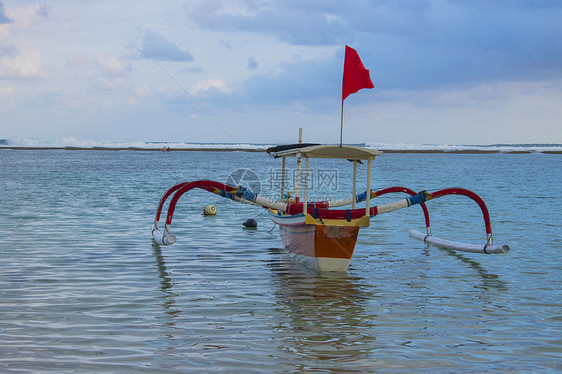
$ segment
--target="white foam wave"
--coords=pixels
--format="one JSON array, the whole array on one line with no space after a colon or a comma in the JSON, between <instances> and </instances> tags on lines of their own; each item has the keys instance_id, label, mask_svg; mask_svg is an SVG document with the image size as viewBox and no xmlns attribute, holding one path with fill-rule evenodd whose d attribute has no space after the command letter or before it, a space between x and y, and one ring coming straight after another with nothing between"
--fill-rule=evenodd
<instances>
[{"instance_id":1,"label":"white foam wave","mask_svg":"<svg viewBox=\"0 0 562 374\"><path fill-rule=\"evenodd\" d=\"M122 142L106 141L84 140L71 137L62 137L64 138L54 140L25 138L14 138L0 139L0 147L19 147L56 148L74 147L81 148L136 148L145 149L164 148L183 149L187 148L206 149L251 149L262 150L275 145L273 144L257 144L245 143L241 144L233 143L199 143L177 142L144 142L140 141L132 142ZM425 150L458 151L466 150L483 151L507 152L520 151L536 152L551 151L562 151L562 144L511 144L477 145L437 144L382 143L367 143L362 145L375 149L392 150Z\"/></svg>"},{"instance_id":2,"label":"white foam wave","mask_svg":"<svg viewBox=\"0 0 562 374\"><path fill-rule=\"evenodd\" d=\"M265 149L274 145L262 144L254 144L246 143L242 144L232 143L197 143L175 142L123 142L103 141L83 140L70 137L65 137L55 140L51 140L27 138L7 138L3 143L0 139L0 146L15 147L59 148L73 147L80 148L142 148L146 149L163 148L172 148L177 149L190 148L213 149L221 148L222 149Z\"/></svg>"},{"instance_id":3,"label":"white foam wave","mask_svg":"<svg viewBox=\"0 0 562 374\"><path fill-rule=\"evenodd\" d=\"M484 151L507 152L514 152L518 151L531 152L556 151L562 151L562 144L505 144L483 145L468 145L446 144L418 144L396 143L366 143L365 146L376 149L399 150L420 150L457 151Z\"/></svg>"}]
</instances>

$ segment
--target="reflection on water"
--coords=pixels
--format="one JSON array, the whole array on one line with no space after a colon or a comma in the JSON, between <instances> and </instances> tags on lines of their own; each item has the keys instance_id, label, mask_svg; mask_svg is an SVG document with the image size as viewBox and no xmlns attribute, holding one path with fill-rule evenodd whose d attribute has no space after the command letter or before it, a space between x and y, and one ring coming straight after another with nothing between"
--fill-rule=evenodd
<instances>
[{"instance_id":1,"label":"reflection on water","mask_svg":"<svg viewBox=\"0 0 562 374\"><path fill-rule=\"evenodd\" d=\"M494 274L488 271L478 262L472 259L466 257L462 254L458 252L449 249L445 249L437 248L444 251L448 254L459 260L463 263L468 265L471 269L475 270L478 275L482 278L482 285L475 285L475 288L481 288L485 290L492 288L502 291L507 291L507 283L501 280L497 274ZM428 248L433 246L427 245Z\"/></svg>"},{"instance_id":2,"label":"reflection on water","mask_svg":"<svg viewBox=\"0 0 562 374\"><path fill-rule=\"evenodd\" d=\"M421 253L425 256L430 258L432 251L440 251L458 260L467 265L470 269L474 270L477 275L482 278L482 284L474 287L485 289L493 288L504 291L507 290L507 283L500 279L499 275L490 272L479 262L467 257L460 252L444 248L439 248L426 243L425 246ZM419 263L427 263L426 261L422 261ZM487 255L483 257L485 258L492 255Z\"/></svg>"},{"instance_id":3,"label":"reflection on water","mask_svg":"<svg viewBox=\"0 0 562 374\"><path fill-rule=\"evenodd\" d=\"M157 266L158 270L161 280L160 284L163 292L168 293L171 291L169 290L172 286L171 282L171 278L167 270L160 246L153 240L152 244L153 252L155 256L157 262Z\"/></svg>"},{"instance_id":4,"label":"reflection on water","mask_svg":"<svg viewBox=\"0 0 562 374\"><path fill-rule=\"evenodd\" d=\"M373 343L377 338L369 332L373 328L377 316L367 314L365 307L366 300L373 297L362 278L352 276L345 272L317 273L296 262L282 250L272 249L268 250L278 259L268 262L272 273L272 282L276 299L275 309L281 317L279 323L274 326L279 335L277 339L279 349L293 354L304 360L303 365L307 362L324 362L321 367L328 368L369 355L374 348ZM303 370L312 368L303 366Z\"/></svg>"},{"instance_id":5,"label":"reflection on water","mask_svg":"<svg viewBox=\"0 0 562 374\"><path fill-rule=\"evenodd\" d=\"M161 289L163 293L161 297L162 299L162 305L167 315L174 316L181 311L175 308L175 299L178 295L173 292L172 289L173 283L170 275L167 270L166 265L160 246L153 240L152 242L153 253L156 259L158 272L161 280L160 283ZM170 326L174 323L169 322Z\"/></svg>"}]
</instances>

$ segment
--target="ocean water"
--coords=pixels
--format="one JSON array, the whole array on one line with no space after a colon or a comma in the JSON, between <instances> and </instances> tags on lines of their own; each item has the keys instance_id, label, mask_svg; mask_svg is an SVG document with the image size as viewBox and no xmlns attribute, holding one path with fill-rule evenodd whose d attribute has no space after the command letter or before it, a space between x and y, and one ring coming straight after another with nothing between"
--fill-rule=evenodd
<instances>
[{"instance_id":1,"label":"ocean water","mask_svg":"<svg viewBox=\"0 0 562 374\"><path fill-rule=\"evenodd\" d=\"M152 242L150 228L160 195L177 182L199 179L226 181L229 175L244 180L249 174L235 170L246 168L255 173L262 194L270 194L276 185L280 162L262 153L228 152L136 152L132 151L0 150L0 373L136 372L141 373L291 373L326 372L349 373L390 372L556 372L562 370L562 250L561 156L545 154L382 154L373 165L373 189L401 185L417 190L460 186L474 191L487 201L496 244L508 243L512 249L507 255L479 255L442 250L408 238L407 229L424 230L422 209L413 207L374 218L370 227L361 230L352 264L346 273L317 274L294 262L282 249L277 230L261 208L238 204L203 191L193 191L180 198L171 230L179 239L173 246L159 247ZM485 243L484 224L478 207L468 199L457 195L428 202L434 236L474 243ZM347 196L351 177L349 162L313 162L312 197ZM217 217L202 217L202 208L209 203L217 206ZM245 230L241 224L250 217L258 220L258 230ZM383 196L381 204L403 196Z\"/></svg>"}]
</instances>

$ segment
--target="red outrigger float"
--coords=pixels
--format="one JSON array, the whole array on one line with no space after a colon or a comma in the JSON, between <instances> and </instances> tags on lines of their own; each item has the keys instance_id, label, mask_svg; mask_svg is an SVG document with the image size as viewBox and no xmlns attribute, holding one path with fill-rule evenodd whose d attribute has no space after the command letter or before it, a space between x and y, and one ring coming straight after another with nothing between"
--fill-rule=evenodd
<instances>
[{"instance_id":1,"label":"red outrigger float","mask_svg":"<svg viewBox=\"0 0 562 374\"><path fill-rule=\"evenodd\" d=\"M276 158L282 158L282 173L281 190L277 201L254 194L251 190L241 186L229 186L225 184L207 180L180 183L169 189L161 198L152 228L153 239L159 244L164 245L174 244L176 237L170 233L171 223L176 205L183 194L194 188L199 188L236 201L260 206L269 210L272 221L278 225L281 238L285 248L295 258L309 267L318 271L345 271L351 262L360 227L369 227L371 219L379 215L418 204L423 208L427 233L421 233L411 229L409 233L413 237L439 247L462 251L486 253L506 253L510 248L506 245L493 245L489 212L483 200L473 192L460 188L449 188L432 192L422 191L417 193L406 187L392 187L375 191L371 191L371 163L382 152L363 147L332 145L309 145L298 144L291 146L272 147L267 151ZM433 237L431 233L429 214L425 202L448 195L463 195L475 201L481 209L485 224L486 234L486 243L480 246L449 241ZM351 197L339 200L308 202L308 189L309 160L314 158L350 160L353 164L353 180ZM295 157L297 161L295 192L294 200L285 197L285 173L286 157ZM367 161L367 171L366 192L357 195L357 163ZM372 199L389 193L406 193L409 197L378 206L371 206ZM165 202L172 196L167 212L164 229L160 230L160 218ZM302 191L299 183L301 179L305 182ZM350 209L333 209L349 205ZM366 206L358 208L356 205L363 202Z\"/></svg>"}]
</instances>

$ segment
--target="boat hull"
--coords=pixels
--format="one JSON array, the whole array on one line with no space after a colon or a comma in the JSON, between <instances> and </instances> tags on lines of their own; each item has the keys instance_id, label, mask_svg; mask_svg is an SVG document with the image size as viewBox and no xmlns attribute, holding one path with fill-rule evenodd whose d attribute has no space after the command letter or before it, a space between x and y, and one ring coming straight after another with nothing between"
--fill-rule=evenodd
<instances>
[{"instance_id":1,"label":"boat hull","mask_svg":"<svg viewBox=\"0 0 562 374\"><path fill-rule=\"evenodd\" d=\"M284 216L271 213L271 217L274 222L279 225L279 230L282 241L285 248L296 260L317 271L346 271L352 258L359 230L359 226L332 225L324 225L310 224L305 222L305 216L301 214Z\"/></svg>"}]
</instances>

